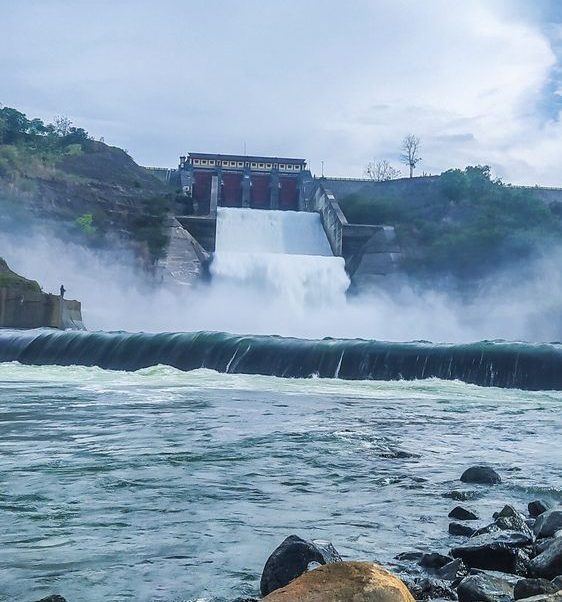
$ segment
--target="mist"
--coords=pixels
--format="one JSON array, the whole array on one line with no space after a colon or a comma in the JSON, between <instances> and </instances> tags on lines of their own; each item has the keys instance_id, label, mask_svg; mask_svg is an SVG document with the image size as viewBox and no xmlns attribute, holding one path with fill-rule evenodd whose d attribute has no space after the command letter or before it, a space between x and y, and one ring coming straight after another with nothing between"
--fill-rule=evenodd
<instances>
[{"instance_id":1,"label":"mist","mask_svg":"<svg viewBox=\"0 0 562 602\"><path fill-rule=\"evenodd\" d=\"M465 342L488 339L502 339L534 342L562 340L562 247L527 262L499 272L475 291L472 298L462 300L451 292L415 285L407 280L356 297L340 299L294 295L281 287L263 288L255 278L236 281L224 277L192 287L166 285L140 269L132 254L105 249L95 250L55 237L47 228L38 228L24 235L0 232L0 253L12 269L28 278L38 280L45 291L57 293L61 284L65 285L67 298L81 300L84 322L88 330L118 330L151 332L211 330L245 334L271 334L309 338L327 337L377 339L394 341L425 340L436 342Z\"/></svg>"}]
</instances>

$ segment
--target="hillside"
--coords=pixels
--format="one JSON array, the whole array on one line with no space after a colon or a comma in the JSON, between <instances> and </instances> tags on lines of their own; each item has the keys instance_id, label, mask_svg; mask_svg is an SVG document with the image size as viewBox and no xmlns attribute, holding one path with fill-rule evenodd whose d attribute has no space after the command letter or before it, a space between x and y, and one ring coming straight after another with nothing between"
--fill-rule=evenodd
<instances>
[{"instance_id":1,"label":"hillside","mask_svg":"<svg viewBox=\"0 0 562 602\"><path fill-rule=\"evenodd\" d=\"M83 129L74 127L64 118L57 119L54 124L45 124L37 119L30 119L15 109L5 107L0 110L0 202L2 206L2 227L18 227L36 219L50 222L64 238L75 238L89 245L122 244L132 248L138 257L148 266L162 256L167 242L164 224L173 195L173 191L135 162L125 151L91 139Z\"/></svg>"},{"instance_id":2,"label":"hillside","mask_svg":"<svg viewBox=\"0 0 562 602\"><path fill-rule=\"evenodd\" d=\"M21 290L26 290L36 292L40 292L41 290L39 284L35 281L27 279L11 270L4 259L0 257L0 288L4 288L6 287Z\"/></svg>"},{"instance_id":3,"label":"hillside","mask_svg":"<svg viewBox=\"0 0 562 602\"><path fill-rule=\"evenodd\" d=\"M464 282L484 277L509 264L521 261L560 244L562 233L562 204L540 189L514 187L492 178L487 165L446 171L440 176L424 177L383 182L346 182L330 181L326 184L336 196L349 223L391 225L395 227L402 251L402 268L412 275L423 277L452 276Z\"/></svg>"}]
</instances>

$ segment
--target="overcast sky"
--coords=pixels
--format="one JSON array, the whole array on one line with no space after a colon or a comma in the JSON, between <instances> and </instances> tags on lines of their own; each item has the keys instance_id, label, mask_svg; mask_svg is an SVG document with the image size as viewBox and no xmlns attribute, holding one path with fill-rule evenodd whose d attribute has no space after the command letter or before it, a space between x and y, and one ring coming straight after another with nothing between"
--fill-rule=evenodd
<instances>
[{"instance_id":1,"label":"overcast sky","mask_svg":"<svg viewBox=\"0 0 562 602\"><path fill-rule=\"evenodd\" d=\"M562 0L87 0L3 0L0 27L0 102L48 120L62 113L96 137L124 148L142 165L176 166L179 155L189 151L240 153L246 143L247 153L303 157L317 174L324 160L326 175L360 177L368 160L384 157L399 166L400 140L410 132L422 138L422 160L418 172L434 173L468 164L491 164L498 175L515 183L562 185Z\"/></svg>"}]
</instances>

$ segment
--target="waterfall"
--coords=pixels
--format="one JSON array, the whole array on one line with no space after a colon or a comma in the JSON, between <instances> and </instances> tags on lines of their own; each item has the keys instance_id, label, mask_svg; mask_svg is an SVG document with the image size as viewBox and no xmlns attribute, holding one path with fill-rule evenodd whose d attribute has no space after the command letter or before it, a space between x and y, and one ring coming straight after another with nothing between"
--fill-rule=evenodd
<instances>
[{"instance_id":1,"label":"waterfall","mask_svg":"<svg viewBox=\"0 0 562 602\"><path fill-rule=\"evenodd\" d=\"M333 306L345 302L345 293L349 284L343 258L334 257L318 214L305 212L228 208L219 208L217 217L216 250L211 269L213 279L221 283L230 283L271 296L277 301L298 308L314 306Z\"/></svg>"}]
</instances>

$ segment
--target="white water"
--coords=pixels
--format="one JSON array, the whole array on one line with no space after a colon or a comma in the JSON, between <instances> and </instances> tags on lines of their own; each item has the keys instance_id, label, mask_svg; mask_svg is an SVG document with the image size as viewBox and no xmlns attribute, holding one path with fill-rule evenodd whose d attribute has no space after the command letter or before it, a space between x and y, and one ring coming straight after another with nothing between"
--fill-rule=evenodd
<instances>
[{"instance_id":1,"label":"white water","mask_svg":"<svg viewBox=\"0 0 562 602\"><path fill-rule=\"evenodd\" d=\"M212 277L217 281L234 283L246 289L251 289L302 310L311 306L335 306L345 303L345 293L349 285L349 280L345 270L343 258L333 256L318 213L221 208L218 209L216 251L211 268Z\"/></svg>"}]
</instances>

